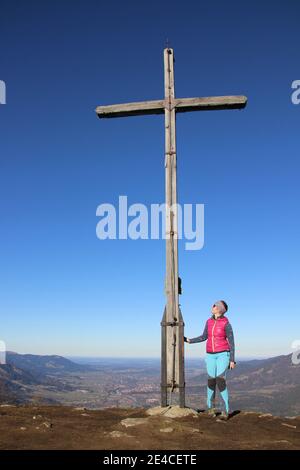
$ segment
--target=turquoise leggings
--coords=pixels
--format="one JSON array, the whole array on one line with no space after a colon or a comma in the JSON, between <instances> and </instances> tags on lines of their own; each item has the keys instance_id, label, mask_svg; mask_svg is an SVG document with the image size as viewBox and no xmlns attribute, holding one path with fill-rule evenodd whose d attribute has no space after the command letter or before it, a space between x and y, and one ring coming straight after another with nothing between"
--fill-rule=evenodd
<instances>
[{"instance_id":1,"label":"turquoise leggings","mask_svg":"<svg viewBox=\"0 0 300 470\"><path fill-rule=\"evenodd\" d=\"M230 360L230 353L227 351L223 352L217 353L207 353L205 359L208 376L207 395L207 404L208 408L212 408L215 403L216 387L217 385L225 405L225 409L228 414L229 412L229 401L228 392L226 384L226 372L227 372Z\"/></svg>"}]
</instances>

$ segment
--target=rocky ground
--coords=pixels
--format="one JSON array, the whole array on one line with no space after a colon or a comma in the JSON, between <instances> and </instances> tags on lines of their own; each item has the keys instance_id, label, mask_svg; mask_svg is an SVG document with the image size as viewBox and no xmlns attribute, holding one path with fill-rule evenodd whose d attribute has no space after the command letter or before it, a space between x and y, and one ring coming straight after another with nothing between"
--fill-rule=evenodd
<instances>
[{"instance_id":1,"label":"rocky ground","mask_svg":"<svg viewBox=\"0 0 300 470\"><path fill-rule=\"evenodd\" d=\"M149 450L153 449L174 450L229 449L286 449L293 450L300 449L300 417L292 418L281 418L270 415L247 411L235 412L227 422L220 421L216 418L212 418L202 411L184 417L169 417L168 413L149 416L144 408L114 408L99 410L87 410L83 408L77 408L58 406L13 406L1 405L0 410L0 449L98 449L115 450L136 449Z\"/></svg>"}]
</instances>

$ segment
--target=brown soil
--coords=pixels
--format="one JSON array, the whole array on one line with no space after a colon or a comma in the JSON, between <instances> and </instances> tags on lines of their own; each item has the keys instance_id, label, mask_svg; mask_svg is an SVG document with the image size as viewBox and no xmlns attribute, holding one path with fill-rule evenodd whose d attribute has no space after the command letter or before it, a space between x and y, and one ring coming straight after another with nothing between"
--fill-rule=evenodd
<instances>
[{"instance_id":1,"label":"brown soil","mask_svg":"<svg viewBox=\"0 0 300 470\"><path fill-rule=\"evenodd\" d=\"M224 449L286 449L293 450L300 449L300 417L294 418L281 418L247 411L235 412L227 422L218 421L201 412L195 417L190 416L178 418L170 418L162 416L148 416L143 408L129 409L115 408L99 410L89 410L58 406L1 406L0 411L0 449L96 449L117 450L136 449L149 450L154 449L177 450ZM128 418L145 418L147 419L126 422L129 426L122 425L121 421Z\"/></svg>"}]
</instances>

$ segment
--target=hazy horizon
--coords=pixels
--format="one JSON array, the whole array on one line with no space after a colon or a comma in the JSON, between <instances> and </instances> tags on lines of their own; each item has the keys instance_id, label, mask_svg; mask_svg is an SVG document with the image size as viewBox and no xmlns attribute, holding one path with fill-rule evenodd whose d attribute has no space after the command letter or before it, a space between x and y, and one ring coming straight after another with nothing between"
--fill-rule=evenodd
<instances>
[{"instance_id":1,"label":"hazy horizon","mask_svg":"<svg viewBox=\"0 0 300 470\"><path fill-rule=\"evenodd\" d=\"M142 361L153 360L161 360L161 356L106 356L72 355L66 355L54 353L48 354L41 354L29 352L25 352L13 351L8 350L7 353L14 353L24 355L51 356L59 356L71 360L75 362L78 361L82 362L85 361L89 361L94 362L104 360L138 360ZM236 356L236 361L250 360L257 359L266 359L283 355L288 355L292 353L286 354L260 356L258 355L246 356ZM201 361L205 359L205 355L203 356L199 356L185 357L185 361L195 361L199 360Z\"/></svg>"}]
</instances>

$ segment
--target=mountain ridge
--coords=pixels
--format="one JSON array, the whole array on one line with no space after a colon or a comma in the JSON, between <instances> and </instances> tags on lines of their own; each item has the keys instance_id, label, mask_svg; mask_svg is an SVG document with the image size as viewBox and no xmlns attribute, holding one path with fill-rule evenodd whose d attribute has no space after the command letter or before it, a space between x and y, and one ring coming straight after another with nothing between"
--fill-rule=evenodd
<instances>
[{"instance_id":1,"label":"mountain ridge","mask_svg":"<svg viewBox=\"0 0 300 470\"><path fill-rule=\"evenodd\" d=\"M118 407L127 406L137 407L158 404L160 397L159 380L160 376L159 363L154 367L153 362L119 361L112 363L103 359L100 364L90 365L78 364L59 355L46 355L20 354L10 351L7 354L7 364L0 366L0 403L43 403L80 406L99 409L114 406ZM259 410L282 416L300 415L300 367L292 363L292 354L248 361L240 361L234 370L228 371L228 386L230 393L230 401L235 409ZM186 368L186 403L193 407L205 406L207 375L203 365L199 363ZM198 367L204 371L199 374Z\"/></svg>"}]
</instances>

